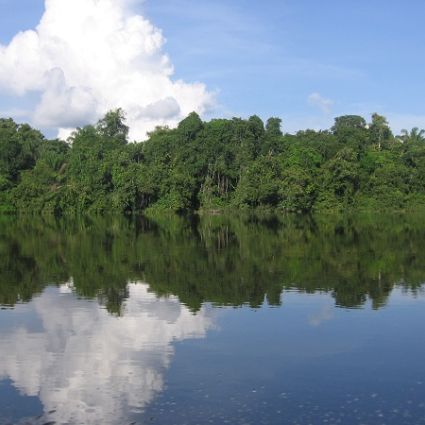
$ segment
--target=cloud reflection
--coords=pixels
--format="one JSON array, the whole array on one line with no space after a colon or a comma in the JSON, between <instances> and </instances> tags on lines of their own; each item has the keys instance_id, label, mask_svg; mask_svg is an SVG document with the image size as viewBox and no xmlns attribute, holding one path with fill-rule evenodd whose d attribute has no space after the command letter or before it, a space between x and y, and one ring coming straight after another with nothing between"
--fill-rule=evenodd
<instances>
[{"instance_id":1,"label":"cloud reflection","mask_svg":"<svg viewBox=\"0 0 425 425\"><path fill-rule=\"evenodd\" d=\"M118 318L111 315L94 301L79 300L66 288L50 288L29 304L18 306L14 313L19 315L30 310L35 322L39 321L42 325L35 329L22 322L0 336L0 378L10 378L23 395L39 397L44 406L45 412L53 412L42 419L62 423L82 423L89 424L128 423L128 418L142 410L164 386L163 377L173 355L173 342L193 338L203 338L213 323L206 308L194 315L174 297L160 299L150 292L147 284L129 284L129 295L123 316Z\"/></svg>"}]
</instances>

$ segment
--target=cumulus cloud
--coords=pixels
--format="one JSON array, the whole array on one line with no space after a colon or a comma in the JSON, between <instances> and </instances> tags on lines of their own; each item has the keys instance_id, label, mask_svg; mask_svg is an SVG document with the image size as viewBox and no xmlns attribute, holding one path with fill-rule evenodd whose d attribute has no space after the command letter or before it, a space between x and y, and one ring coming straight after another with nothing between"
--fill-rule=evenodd
<instances>
[{"instance_id":1,"label":"cumulus cloud","mask_svg":"<svg viewBox=\"0 0 425 425\"><path fill-rule=\"evenodd\" d=\"M69 87L67 85L64 73L61 68L55 68L47 73L47 81L45 89L41 97L41 100L36 109L34 115L34 119L37 124L44 127L55 127L59 122L61 126L70 127L76 127L82 123L95 120L96 116L97 101L95 96L89 87Z\"/></svg>"},{"instance_id":2,"label":"cumulus cloud","mask_svg":"<svg viewBox=\"0 0 425 425\"><path fill-rule=\"evenodd\" d=\"M45 0L45 12L36 29L18 33L7 46L0 45L0 90L7 91L18 96L24 96L32 92L40 92L40 100L34 111L33 118L34 125L62 129L67 129L93 122L110 109L121 107L127 112L128 123L131 129L130 138L140 139L157 125L175 126L179 120L194 110L201 114L207 111L214 103L214 97L201 82L190 84L180 80L173 80L173 67L163 48L165 41L161 31L145 18L134 12L134 5L138 0Z\"/></svg>"},{"instance_id":3,"label":"cumulus cloud","mask_svg":"<svg viewBox=\"0 0 425 425\"><path fill-rule=\"evenodd\" d=\"M16 326L2 333L0 341L0 379L8 377L23 395L39 397L45 413L39 422L99 424L125 424L130 412L141 412L164 387L163 376L170 363L173 353L173 342L193 338L204 338L213 321L205 308L194 315L174 297L159 299L149 291L148 284L129 284L129 296L123 317L117 318L112 316L96 302L77 299L72 292L72 285L65 285L58 289L51 288L25 306L17 307L17 317L22 317L22 321L17 320ZM32 321L24 320L29 313Z\"/></svg>"},{"instance_id":4,"label":"cumulus cloud","mask_svg":"<svg viewBox=\"0 0 425 425\"><path fill-rule=\"evenodd\" d=\"M171 97L167 97L167 98L150 104L145 107L140 109L138 117L141 118L146 117L151 119L172 118L180 114L181 110L180 107L175 98Z\"/></svg>"},{"instance_id":5,"label":"cumulus cloud","mask_svg":"<svg viewBox=\"0 0 425 425\"><path fill-rule=\"evenodd\" d=\"M326 114L330 114L334 103L333 100L324 97L319 94L319 93L315 92L315 93L310 94L308 98L308 103L312 106L319 108L322 112Z\"/></svg>"}]
</instances>

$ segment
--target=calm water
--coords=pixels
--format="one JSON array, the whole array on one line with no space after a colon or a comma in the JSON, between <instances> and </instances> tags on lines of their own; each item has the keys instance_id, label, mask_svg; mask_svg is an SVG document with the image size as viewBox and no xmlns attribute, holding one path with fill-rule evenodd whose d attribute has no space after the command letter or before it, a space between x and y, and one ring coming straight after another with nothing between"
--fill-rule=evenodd
<instances>
[{"instance_id":1,"label":"calm water","mask_svg":"<svg viewBox=\"0 0 425 425\"><path fill-rule=\"evenodd\" d=\"M215 217L193 221L175 218L157 221L109 219L73 222L0 219L0 424L241 424L425 425L425 221L422 217L385 217L292 219L264 221Z\"/></svg>"}]
</instances>

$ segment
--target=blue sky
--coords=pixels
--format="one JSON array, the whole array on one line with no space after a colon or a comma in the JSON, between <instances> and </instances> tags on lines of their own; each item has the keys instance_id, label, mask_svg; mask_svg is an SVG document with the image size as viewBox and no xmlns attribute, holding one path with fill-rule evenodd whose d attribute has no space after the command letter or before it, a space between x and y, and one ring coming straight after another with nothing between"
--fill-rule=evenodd
<instances>
[{"instance_id":1,"label":"blue sky","mask_svg":"<svg viewBox=\"0 0 425 425\"><path fill-rule=\"evenodd\" d=\"M387 116L395 130L416 125L425 128L425 110L423 99L425 92L425 57L422 53L425 40L425 30L422 23L425 12L425 2L417 0L402 1L364 0L351 1L321 0L270 0L263 2L256 0L147 0L135 9L162 30L167 41L164 50L170 57L175 69L174 78L180 78L188 82L201 81L217 94L217 106L206 116L248 116L255 113L262 117L279 116L283 119L285 129L290 131L308 127L316 128L330 126L334 116L350 112L367 116L376 111ZM43 12L43 0L0 0L0 43L7 44L18 31L32 28L38 23ZM18 98L1 94L0 110L11 110L31 102L31 98Z\"/></svg>"}]
</instances>

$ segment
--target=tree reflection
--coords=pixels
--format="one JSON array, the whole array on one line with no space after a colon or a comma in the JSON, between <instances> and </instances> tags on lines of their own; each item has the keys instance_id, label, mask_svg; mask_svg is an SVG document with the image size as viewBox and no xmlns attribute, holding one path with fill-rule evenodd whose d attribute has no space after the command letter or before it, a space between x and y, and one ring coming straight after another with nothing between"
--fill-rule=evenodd
<instances>
[{"instance_id":1,"label":"tree reflection","mask_svg":"<svg viewBox=\"0 0 425 425\"><path fill-rule=\"evenodd\" d=\"M385 305L392 290L397 285L412 291L418 290L424 281L423 268L425 257L425 225L419 217L410 216L366 217L290 217L261 219L253 217L237 218L218 216L190 219L173 216L150 221L143 218L135 220L116 218L53 221L37 220L32 218L4 219L0 222L0 305L7 306L28 301L48 285L60 285L71 280L76 294L84 298L97 298L112 314L121 315L123 303L128 298L128 282L147 281L151 291L158 296L175 295L193 311L199 310L204 301L219 305L260 307L266 301L271 305L280 305L283 290L295 290L310 293L322 291L332 294L338 307L359 308L370 299L374 309Z\"/></svg>"}]
</instances>

